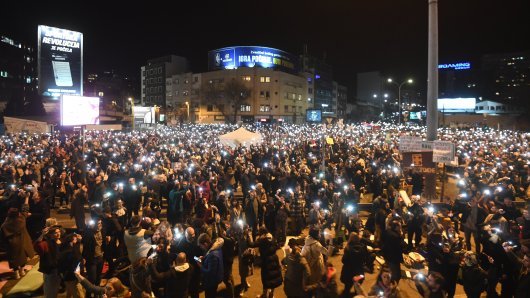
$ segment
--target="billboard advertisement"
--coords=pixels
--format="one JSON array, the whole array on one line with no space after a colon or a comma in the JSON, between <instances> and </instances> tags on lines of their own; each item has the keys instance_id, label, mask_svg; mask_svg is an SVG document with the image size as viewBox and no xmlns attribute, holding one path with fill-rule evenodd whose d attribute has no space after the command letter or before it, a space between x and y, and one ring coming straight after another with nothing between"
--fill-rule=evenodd
<instances>
[{"instance_id":1,"label":"billboard advertisement","mask_svg":"<svg viewBox=\"0 0 530 298\"><path fill-rule=\"evenodd\" d=\"M99 105L100 101L99 97L87 97L67 95L63 95L61 98L61 125L66 126L81 125L98 124L100 123L99 112Z\"/></svg>"},{"instance_id":2,"label":"billboard advertisement","mask_svg":"<svg viewBox=\"0 0 530 298\"><path fill-rule=\"evenodd\" d=\"M83 34L79 32L41 25L38 25L38 74L39 90L42 95L48 97L58 98L62 95L74 95L81 96L83 89Z\"/></svg>"},{"instance_id":3,"label":"billboard advertisement","mask_svg":"<svg viewBox=\"0 0 530 298\"><path fill-rule=\"evenodd\" d=\"M315 123L321 123L322 121L322 110L318 109L307 109L306 112L306 122Z\"/></svg>"},{"instance_id":4,"label":"billboard advertisement","mask_svg":"<svg viewBox=\"0 0 530 298\"><path fill-rule=\"evenodd\" d=\"M456 62L458 63L439 64L438 68L441 70L466 70L471 69L471 63L469 62Z\"/></svg>"},{"instance_id":5,"label":"billboard advertisement","mask_svg":"<svg viewBox=\"0 0 530 298\"><path fill-rule=\"evenodd\" d=\"M154 107L141 107L143 106L136 107L136 105L133 109L134 117L135 124L150 124L155 123L155 119L156 111Z\"/></svg>"},{"instance_id":6,"label":"billboard advertisement","mask_svg":"<svg viewBox=\"0 0 530 298\"><path fill-rule=\"evenodd\" d=\"M474 112L476 107L476 98L439 98L437 102L437 107L438 111L449 112L449 113L454 112Z\"/></svg>"},{"instance_id":7,"label":"billboard advertisement","mask_svg":"<svg viewBox=\"0 0 530 298\"><path fill-rule=\"evenodd\" d=\"M293 73L297 71L298 64L296 56L288 53L281 50L267 47L253 46L237 46L213 50L208 53L208 60L209 70L234 69L241 67L251 67L272 68L283 71Z\"/></svg>"}]
</instances>

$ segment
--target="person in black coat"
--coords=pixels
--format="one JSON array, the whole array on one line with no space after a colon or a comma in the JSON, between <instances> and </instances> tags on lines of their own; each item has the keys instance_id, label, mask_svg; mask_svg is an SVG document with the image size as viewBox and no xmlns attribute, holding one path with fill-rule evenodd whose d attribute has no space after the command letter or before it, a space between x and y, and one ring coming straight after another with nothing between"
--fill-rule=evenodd
<instances>
[{"instance_id":1,"label":"person in black coat","mask_svg":"<svg viewBox=\"0 0 530 298\"><path fill-rule=\"evenodd\" d=\"M44 199L43 192L34 192L29 202L29 214L26 221L28 232L31 238L35 239L39 237L43 227L45 226L46 219L50 217L50 212L49 205Z\"/></svg>"},{"instance_id":2,"label":"person in black coat","mask_svg":"<svg viewBox=\"0 0 530 298\"><path fill-rule=\"evenodd\" d=\"M364 265L368 254L366 246L363 245L359 236L358 233L352 232L350 234L348 242L343 254L342 261L343 265L340 278L341 282L345 285L344 291L342 295L344 297L349 297L351 288L354 284L353 277L360 275L364 275Z\"/></svg>"},{"instance_id":3,"label":"person in black coat","mask_svg":"<svg viewBox=\"0 0 530 298\"><path fill-rule=\"evenodd\" d=\"M158 280L162 280L165 282L164 293L164 297L169 298L173 298L188 297L188 289L190 285L190 281L193 273L193 267L187 262L185 253L181 251L177 256L173 265L168 271L163 272L159 272L154 264L150 260L149 258L148 263L151 263L151 271L154 277Z\"/></svg>"},{"instance_id":4,"label":"person in black coat","mask_svg":"<svg viewBox=\"0 0 530 298\"><path fill-rule=\"evenodd\" d=\"M71 203L70 218L74 218L78 232L81 233L86 230L85 213L84 205L87 203L87 187L78 182L79 187L74 193L73 199Z\"/></svg>"},{"instance_id":5,"label":"person in black coat","mask_svg":"<svg viewBox=\"0 0 530 298\"><path fill-rule=\"evenodd\" d=\"M261 278L263 286L263 293L262 297L266 297L273 298L274 289L282 285L283 281L280 262L276 253L276 243L272 235L267 230L265 227L261 227L259 231L259 235L256 241L256 243L259 249L262 269L261 270Z\"/></svg>"},{"instance_id":6,"label":"person in black coat","mask_svg":"<svg viewBox=\"0 0 530 298\"><path fill-rule=\"evenodd\" d=\"M135 182L135 178L129 178L128 183L123 190L123 196L125 205L127 212L127 219L129 222L133 214L138 215L139 213L141 202L141 194L140 189L136 186Z\"/></svg>"},{"instance_id":7,"label":"person in black coat","mask_svg":"<svg viewBox=\"0 0 530 298\"><path fill-rule=\"evenodd\" d=\"M419 205L420 197L415 195L412 199L414 204L407 208L409 216L409 220L407 224L408 247L410 251L413 247L413 237L414 239L415 247L419 247L421 241L422 235L422 227L425 220L425 213L422 206Z\"/></svg>"},{"instance_id":8,"label":"person in black coat","mask_svg":"<svg viewBox=\"0 0 530 298\"><path fill-rule=\"evenodd\" d=\"M403 261L403 253L406 246L403 239L401 223L397 220L393 220L390 224L390 228L387 232L383 243L382 250L383 255L386 262L391 270L392 274L392 281L400 282L399 281L401 278L401 270L400 265Z\"/></svg>"}]
</instances>

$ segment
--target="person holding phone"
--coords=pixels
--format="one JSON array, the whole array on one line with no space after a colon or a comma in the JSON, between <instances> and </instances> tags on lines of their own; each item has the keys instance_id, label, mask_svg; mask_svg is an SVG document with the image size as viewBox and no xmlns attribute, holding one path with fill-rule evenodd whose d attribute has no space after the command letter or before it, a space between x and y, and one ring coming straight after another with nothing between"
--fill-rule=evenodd
<instances>
[{"instance_id":1,"label":"person holding phone","mask_svg":"<svg viewBox=\"0 0 530 298\"><path fill-rule=\"evenodd\" d=\"M369 297L375 296L389 298L398 298L402 297L401 293L395 281L392 281L391 275L391 271L389 267L385 265L383 265L380 270L378 274L377 278L375 282L372 286L368 294ZM356 289L361 287L356 283L354 285Z\"/></svg>"},{"instance_id":2,"label":"person holding phone","mask_svg":"<svg viewBox=\"0 0 530 298\"><path fill-rule=\"evenodd\" d=\"M359 235L355 232L351 232L349 238L349 239L342 258L342 262L343 264L340 279L345 285L342 297L350 297L350 291L354 283L354 276L364 276L364 266L367 259L368 253L366 246L362 243L361 243ZM362 283L364 278L362 278L355 282Z\"/></svg>"},{"instance_id":3,"label":"person holding phone","mask_svg":"<svg viewBox=\"0 0 530 298\"><path fill-rule=\"evenodd\" d=\"M432 272L427 276L423 275L422 273L418 273L414 278L415 283L418 291L421 297L438 298L443 298L448 296L443 288L443 285L445 281L444 277L438 272Z\"/></svg>"}]
</instances>

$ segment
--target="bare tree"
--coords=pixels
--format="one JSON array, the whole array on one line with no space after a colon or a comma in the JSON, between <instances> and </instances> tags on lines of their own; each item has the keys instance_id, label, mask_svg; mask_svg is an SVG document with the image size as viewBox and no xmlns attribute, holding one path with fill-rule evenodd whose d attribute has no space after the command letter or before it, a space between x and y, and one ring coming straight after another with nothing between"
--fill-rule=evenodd
<instances>
[{"instance_id":1,"label":"bare tree","mask_svg":"<svg viewBox=\"0 0 530 298\"><path fill-rule=\"evenodd\" d=\"M233 121L235 122L237 118L237 114L240 109L241 105L246 103L246 100L251 96L251 90L248 88L241 82L235 79L232 79L226 83L222 87L213 83L208 83L202 86L201 91L202 97L205 101L207 103L216 105L224 116L227 117L226 113L231 107L233 110Z\"/></svg>"}]
</instances>

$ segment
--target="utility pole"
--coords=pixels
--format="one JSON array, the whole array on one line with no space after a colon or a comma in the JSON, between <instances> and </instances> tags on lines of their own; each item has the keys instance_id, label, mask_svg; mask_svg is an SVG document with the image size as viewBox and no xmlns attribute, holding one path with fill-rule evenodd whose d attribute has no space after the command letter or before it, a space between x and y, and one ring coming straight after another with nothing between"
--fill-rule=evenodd
<instances>
[{"instance_id":1,"label":"utility pole","mask_svg":"<svg viewBox=\"0 0 530 298\"><path fill-rule=\"evenodd\" d=\"M428 75L427 98L427 141L433 141L437 139L438 119L437 105L438 95L438 0L428 0L429 19L428 34ZM429 202L436 198L436 173L425 173L425 184L424 195Z\"/></svg>"}]
</instances>

